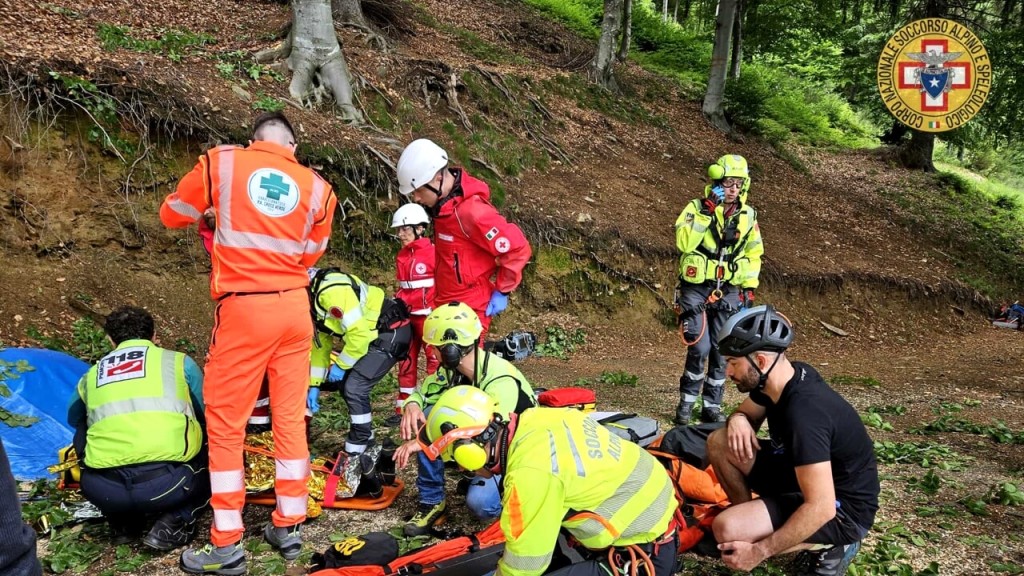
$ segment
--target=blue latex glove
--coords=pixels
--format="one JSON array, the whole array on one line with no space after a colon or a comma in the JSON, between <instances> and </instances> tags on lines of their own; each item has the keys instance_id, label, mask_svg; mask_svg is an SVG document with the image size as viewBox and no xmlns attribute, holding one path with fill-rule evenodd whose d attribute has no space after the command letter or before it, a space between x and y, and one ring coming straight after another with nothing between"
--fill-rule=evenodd
<instances>
[{"instance_id":1,"label":"blue latex glove","mask_svg":"<svg viewBox=\"0 0 1024 576\"><path fill-rule=\"evenodd\" d=\"M496 290L491 297L485 313L488 317L493 316L502 312L507 308L508 302L508 295Z\"/></svg>"},{"instance_id":2,"label":"blue latex glove","mask_svg":"<svg viewBox=\"0 0 1024 576\"><path fill-rule=\"evenodd\" d=\"M341 368L337 365L333 364L329 370L327 376L327 380L331 382L337 382L343 380L346 374L346 370Z\"/></svg>"},{"instance_id":3,"label":"blue latex glove","mask_svg":"<svg viewBox=\"0 0 1024 576\"><path fill-rule=\"evenodd\" d=\"M712 196L716 199L717 203L721 203L724 199L725 192L723 187L719 185L711 187Z\"/></svg>"},{"instance_id":4,"label":"blue latex glove","mask_svg":"<svg viewBox=\"0 0 1024 576\"><path fill-rule=\"evenodd\" d=\"M319 410L319 404L318 399L320 390L319 387L313 387L311 386L308 391L307 398L307 408L315 415Z\"/></svg>"}]
</instances>

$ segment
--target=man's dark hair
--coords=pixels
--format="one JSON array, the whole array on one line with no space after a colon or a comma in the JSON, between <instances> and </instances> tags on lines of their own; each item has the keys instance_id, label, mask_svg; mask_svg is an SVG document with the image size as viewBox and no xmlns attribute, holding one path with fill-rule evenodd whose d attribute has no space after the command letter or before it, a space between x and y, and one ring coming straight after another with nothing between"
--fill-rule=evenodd
<instances>
[{"instance_id":1,"label":"man's dark hair","mask_svg":"<svg viewBox=\"0 0 1024 576\"><path fill-rule=\"evenodd\" d=\"M104 330L118 346L123 341L134 339L140 339L151 340L155 333L153 317L144 309L136 307L124 306L113 311L105 319Z\"/></svg>"},{"instance_id":2,"label":"man's dark hair","mask_svg":"<svg viewBox=\"0 0 1024 576\"><path fill-rule=\"evenodd\" d=\"M291 136L293 141L295 137L295 133L290 122L282 112L279 111L275 112L266 112L259 115L253 122L252 140L263 140L262 130L266 127L274 126L283 128L287 130Z\"/></svg>"}]
</instances>

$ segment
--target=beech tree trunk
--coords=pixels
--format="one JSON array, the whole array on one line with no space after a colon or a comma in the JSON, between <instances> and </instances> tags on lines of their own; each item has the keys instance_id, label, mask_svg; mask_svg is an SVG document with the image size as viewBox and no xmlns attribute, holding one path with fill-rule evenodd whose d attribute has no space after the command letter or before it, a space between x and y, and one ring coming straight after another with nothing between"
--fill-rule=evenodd
<instances>
[{"instance_id":1,"label":"beech tree trunk","mask_svg":"<svg viewBox=\"0 0 1024 576\"><path fill-rule=\"evenodd\" d=\"M322 92L327 92L333 97L347 121L362 122L362 115L353 104L353 95L349 71L340 47L334 27L331 0L292 0L293 22L288 38L280 47L257 54L258 61L283 57L293 74L289 88L290 96L304 104L319 99Z\"/></svg>"},{"instance_id":2,"label":"beech tree trunk","mask_svg":"<svg viewBox=\"0 0 1024 576\"><path fill-rule=\"evenodd\" d=\"M740 76L740 72L742 57L742 24L743 0L737 0L737 4L732 32L732 41L731 62L729 74L729 78L737 80Z\"/></svg>"},{"instance_id":3,"label":"beech tree trunk","mask_svg":"<svg viewBox=\"0 0 1024 576\"><path fill-rule=\"evenodd\" d=\"M737 0L720 0L716 20L716 28L708 86L703 103L702 110L704 115L712 125L725 132L730 132L731 128L724 116L722 105L724 94L729 56L729 50L733 24L735 17Z\"/></svg>"},{"instance_id":4,"label":"beech tree trunk","mask_svg":"<svg viewBox=\"0 0 1024 576\"><path fill-rule=\"evenodd\" d=\"M912 169L918 169L928 172L935 172L935 168L933 162L933 156L935 136L934 133L911 130L911 138L899 149L899 157L902 164L906 167Z\"/></svg>"},{"instance_id":5,"label":"beech tree trunk","mask_svg":"<svg viewBox=\"0 0 1024 576\"><path fill-rule=\"evenodd\" d=\"M590 64L589 73L590 79L608 90L618 91L613 72L613 66L615 59L615 41L621 29L624 0L604 0L604 12L596 54Z\"/></svg>"},{"instance_id":6,"label":"beech tree trunk","mask_svg":"<svg viewBox=\"0 0 1024 576\"><path fill-rule=\"evenodd\" d=\"M624 5L623 10L624 14L622 26L622 34L617 57L618 62L624 62L628 56L631 40L632 8L633 0L624 0Z\"/></svg>"}]
</instances>

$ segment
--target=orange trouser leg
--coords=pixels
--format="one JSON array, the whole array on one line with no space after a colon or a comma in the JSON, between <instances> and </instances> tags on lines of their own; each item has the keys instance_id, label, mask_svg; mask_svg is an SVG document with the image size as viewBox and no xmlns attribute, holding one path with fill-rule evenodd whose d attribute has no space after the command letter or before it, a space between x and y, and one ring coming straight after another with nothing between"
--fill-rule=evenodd
<instances>
[{"instance_id":1,"label":"orange trouser leg","mask_svg":"<svg viewBox=\"0 0 1024 576\"><path fill-rule=\"evenodd\" d=\"M306 519L309 469L309 455L306 432L306 399L309 386L310 354L313 338L313 326L308 314L309 300L304 291L295 291L295 297L290 293L285 294L286 299L293 300L283 304L290 309L295 308L308 312L304 314L297 311L289 313L289 324L281 339L280 344L267 366L275 447L276 478L275 482L276 508L272 515L274 526L284 527L300 524Z\"/></svg>"},{"instance_id":2,"label":"orange trouser leg","mask_svg":"<svg viewBox=\"0 0 1024 576\"><path fill-rule=\"evenodd\" d=\"M245 497L242 447L246 422L258 395L262 379L283 341L292 341L296 323L305 324L311 342L311 324L306 293L300 289L281 294L261 294L228 296L218 304L214 330L204 382L204 395L209 443L211 484L214 519L211 529L211 542L217 546L225 546L239 541L243 535L242 512Z\"/></svg>"}]
</instances>

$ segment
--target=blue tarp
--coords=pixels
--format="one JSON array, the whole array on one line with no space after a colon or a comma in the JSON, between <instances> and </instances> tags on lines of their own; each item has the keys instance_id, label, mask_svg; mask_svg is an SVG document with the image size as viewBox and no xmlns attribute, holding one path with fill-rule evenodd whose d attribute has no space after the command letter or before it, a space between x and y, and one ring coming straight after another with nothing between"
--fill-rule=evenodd
<instances>
[{"instance_id":1,"label":"blue tarp","mask_svg":"<svg viewBox=\"0 0 1024 576\"><path fill-rule=\"evenodd\" d=\"M49 350L22 348L8 348L0 350L0 360L12 364L22 360L33 369L21 372L5 364L0 364L0 369L7 374L0 382L8 390L0 390L0 407L16 415L39 418L28 427L12 427L0 421L0 435L10 460L13 474L18 480L31 480L56 477L45 469L56 463L58 450L71 443L74 431L67 423L67 407L79 379L90 367L83 361L63 353Z\"/></svg>"}]
</instances>

